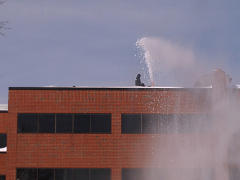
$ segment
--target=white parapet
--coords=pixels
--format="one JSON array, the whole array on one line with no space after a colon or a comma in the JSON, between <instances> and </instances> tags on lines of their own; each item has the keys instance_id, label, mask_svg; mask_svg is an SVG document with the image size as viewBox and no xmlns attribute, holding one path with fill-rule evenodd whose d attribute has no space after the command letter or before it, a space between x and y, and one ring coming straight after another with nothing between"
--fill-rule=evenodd
<instances>
[{"instance_id":1,"label":"white parapet","mask_svg":"<svg viewBox=\"0 0 240 180\"><path fill-rule=\"evenodd\" d=\"M8 111L8 104L0 104L0 111Z\"/></svg>"}]
</instances>

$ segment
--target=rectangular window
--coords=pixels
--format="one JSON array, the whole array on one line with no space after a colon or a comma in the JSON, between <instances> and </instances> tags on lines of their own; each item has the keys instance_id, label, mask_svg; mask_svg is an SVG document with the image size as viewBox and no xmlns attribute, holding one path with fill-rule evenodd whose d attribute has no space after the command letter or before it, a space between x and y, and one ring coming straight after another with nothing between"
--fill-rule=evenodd
<instances>
[{"instance_id":1,"label":"rectangular window","mask_svg":"<svg viewBox=\"0 0 240 180\"><path fill-rule=\"evenodd\" d=\"M55 114L39 114L38 118L39 122L39 127L38 132L41 133L54 133L55 131Z\"/></svg>"},{"instance_id":2,"label":"rectangular window","mask_svg":"<svg viewBox=\"0 0 240 180\"><path fill-rule=\"evenodd\" d=\"M7 135L5 134L0 134L0 153L6 153L7 151Z\"/></svg>"},{"instance_id":3,"label":"rectangular window","mask_svg":"<svg viewBox=\"0 0 240 180\"><path fill-rule=\"evenodd\" d=\"M82 180L89 180L90 175L89 174L89 170L88 168L84 169L86 168L72 169L65 169L61 168L63 169L56 169L55 172L55 179L58 180L73 180L77 179Z\"/></svg>"},{"instance_id":4,"label":"rectangular window","mask_svg":"<svg viewBox=\"0 0 240 180\"><path fill-rule=\"evenodd\" d=\"M197 123L197 119L194 119L197 117L193 118L195 117L191 115L181 114L183 115L178 115L177 125L178 127L178 132L181 133L185 133L194 132L195 130L195 124Z\"/></svg>"},{"instance_id":5,"label":"rectangular window","mask_svg":"<svg viewBox=\"0 0 240 180\"><path fill-rule=\"evenodd\" d=\"M36 133L37 131L37 114L18 114L18 132L21 133Z\"/></svg>"},{"instance_id":6,"label":"rectangular window","mask_svg":"<svg viewBox=\"0 0 240 180\"><path fill-rule=\"evenodd\" d=\"M89 175L90 171L90 170L86 168L87 169L82 168L80 169L72 169L72 179L75 180L75 179L78 180L76 179L83 180L89 180L90 178L90 173Z\"/></svg>"},{"instance_id":7,"label":"rectangular window","mask_svg":"<svg viewBox=\"0 0 240 180\"><path fill-rule=\"evenodd\" d=\"M90 131L90 114L75 114L74 119L74 133L89 133Z\"/></svg>"},{"instance_id":8,"label":"rectangular window","mask_svg":"<svg viewBox=\"0 0 240 180\"><path fill-rule=\"evenodd\" d=\"M4 175L0 175L0 180L6 180L6 176Z\"/></svg>"},{"instance_id":9,"label":"rectangular window","mask_svg":"<svg viewBox=\"0 0 240 180\"><path fill-rule=\"evenodd\" d=\"M71 114L56 114L56 133L72 133L73 127L73 115Z\"/></svg>"},{"instance_id":10,"label":"rectangular window","mask_svg":"<svg viewBox=\"0 0 240 180\"><path fill-rule=\"evenodd\" d=\"M111 114L92 114L91 117L91 133L111 133Z\"/></svg>"},{"instance_id":11,"label":"rectangular window","mask_svg":"<svg viewBox=\"0 0 240 180\"><path fill-rule=\"evenodd\" d=\"M188 179L207 180L211 180L215 179L214 169L212 168L185 168L136 168L123 168L122 171L122 180L158 180L179 179L183 180ZM232 180L239 180L240 176L236 176L236 179L229 179ZM173 174L174 172L174 176L172 176Z\"/></svg>"},{"instance_id":12,"label":"rectangular window","mask_svg":"<svg viewBox=\"0 0 240 180\"><path fill-rule=\"evenodd\" d=\"M55 168L57 169L51 168L53 169L47 168L41 168L37 169L37 168L32 169L28 168L21 168L17 169L17 180L111 180L111 169L107 168L102 168L94 169L96 168L91 169L87 168L73 168L75 169L67 168Z\"/></svg>"},{"instance_id":13,"label":"rectangular window","mask_svg":"<svg viewBox=\"0 0 240 180\"><path fill-rule=\"evenodd\" d=\"M38 180L54 180L54 169L38 169Z\"/></svg>"},{"instance_id":14,"label":"rectangular window","mask_svg":"<svg viewBox=\"0 0 240 180\"><path fill-rule=\"evenodd\" d=\"M143 173L143 169L141 168L123 168L122 171L122 180L144 180Z\"/></svg>"},{"instance_id":15,"label":"rectangular window","mask_svg":"<svg viewBox=\"0 0 240 180\"><path fill-rule=\"evenodd\" d=\"M202 114L122 114L121 125L121 129L123 134L155 134L178 133L187 133L202 132L207 130L208 124L205 122L209 122L210 120L209 116Z\"/></svg>"},{"instance_id":16,"label":"rectangular window","mask_svg":"<svg viewBox=\"0 0 240 180\"><path fill-rule=\"evenodd\" d=\"M239 180L240 178L240 169L236 166L232 166L232 164L229 168L229 180Z\"/></svg>"},{"instance_id":17,"label":"rectangular window","mask_svg":"<svg viewBox=\"0 0 240 180\"><path fill-rule=\"evenodd\" d=\"M75 114L74 119L74 132L77 133L111 133L111 114Z\"/></svg>"},{"instance_id":18,"label":"rectangular window","mask_svg":"<svg viewBox=\"0 0 240 180\"><path fill-rule=\"evenodd\" d=\"M150 134L154 134L157 133L158 129L158 115L156 114L143 114L142 117L142 133Z\"/></svg>"},{"instance_id":19,"label":"rectangular window","mask_svg":"<svg viewBox=\"0 0 240 180\"><path fill-rule=\"evenodd\" d=\"M136 134L141 133L141 114L122 114L122 122L121 120L122 133L127 133L132 134L130 133Z\"/></svg>"},{"instance_id":20,"label":"rectangular window","mask_svg":"<svg viewBox=\"0 0 240 180\"><path fill-rule=\"evenodd\" d=\"M18 133L111 133L111 114L61 114L63 113L57 114L49 114L45 113L33 114L25 114L22 113L18 114Z\"/></svg>"},{"instance_id":21,"label":"rectangular window","mask_svg":"<svg viewBox=\"0 0 240 180\"><path fill-rule=\"evenodd\" d=\"M159 115L158 118L159 122L158 133L164 133L162 134L169 133L176 133L177 131L177 116L172 114L168 114L170 115Z\"/></svg>"},{"instance_id":22,"label":"rectangular window","mask_svg":"<svg viewBox=\"0 0 240 180\"><path fill-rule=\"evenodd\" d=\"M72 169L65 169L61 168L59 169L55 169L55 179L58 180L71 180L72 178Z\"/></svg>"},{"instance_id":23,"label":"rectangular window","mask_svg":"<svg viewBox=\"0 0 240 180\"><path fill-rule=\"evenodd\" d=\"M111 178L111 170L109 169L90 169L90 180L110 180Z\"/></svg>"},{"instance_id":24,"label":"rectangular window","mask_svg":"<svg viewBox=\"0 0 240 180\"><path fill-rule=\"evenodd\" d=\"M25 168L19 168L21 169L17 169L17 180L37 180L37 169Z\"/></svg>"}]
</instances>

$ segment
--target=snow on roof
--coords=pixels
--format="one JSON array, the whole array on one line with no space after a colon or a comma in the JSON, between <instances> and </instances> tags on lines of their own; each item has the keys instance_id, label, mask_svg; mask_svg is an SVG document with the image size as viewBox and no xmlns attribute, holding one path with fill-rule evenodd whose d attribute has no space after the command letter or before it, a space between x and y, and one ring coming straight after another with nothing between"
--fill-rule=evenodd
<instances>
[{"instance_id":1,"label":"snow on roof","mask_svg":"<svg viewBox=\"0 0 240 180\"><path fill-rule=\"evenodd\" d=\"M165 86L107 86L103 87L83 86L76 86L66 87L60 86L56 87L52 86L54 87L9 87L9 90L185 90L204 89L208 89L212 87L189 87Z\"/></svg>"},{"instance_id":2,"label":"snow on roof","mask_svg":"<svg viewBox=\"0 0 240 180\"><path fill-rule=\"evenodd\" d=\"M8 104L0 104L0 111L8 111Z\"/></svg>"},{"instance_id":3,"label":"snow on roof","mask_svg":"<svg viewBox=\"0 0 240 180\"><path fill-rule=\"evenodd\" d=\"M3 147L5 148L0 148L0 152L7 152L7 147Z\"/></svg>"},{"instance_id":4,"label":"snow on roof","mask_svg":"<svg viewBox=\"0 0 240 180\"><path fill-rule=\"evenodd\" d=\"M124 88L128 89L135 88L151 88L149 89L154 88L164 88L162 89L167 88L185 88L183 87L166 86L109 86L103 87L105 86L101 87L97 87L85 86L73 86L74 89L74 87L79 88L101 88L99 89L103 88L103 89L107 88L116 89L121 88L125 89Z\"/></svg>"}]
</instances>

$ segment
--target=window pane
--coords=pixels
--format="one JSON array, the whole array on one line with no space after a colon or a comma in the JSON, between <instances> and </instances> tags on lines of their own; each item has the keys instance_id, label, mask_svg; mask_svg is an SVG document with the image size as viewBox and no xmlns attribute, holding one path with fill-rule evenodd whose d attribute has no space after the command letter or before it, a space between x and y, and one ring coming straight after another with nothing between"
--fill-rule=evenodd
<instances>
[{"instance_id":1,"label":"window pane","mask_svg":"<svg viewBox=\"0 0 240 180\"><path fill-rule=\"evenodd\" d=\"M6 179L5 175L0 175L0 180L5 180Z\"/></svg>"},{"instance_id":2,"label":"window pane","mask_svg":"<svg viewBox=\"0 0 240 180\"><path fill-rule=\"evenodd\" d=\"M195 114L190 116L192 116L192 122L194 129L195 132L200 132L202 133L210 131L212 127L212 123L211 118L208 114Z\"/></svg>"},{"instance_id":3,"label":"window pane","mask_svg":"<svg viewBox=\"0 0 240 180\"><path fill-rule=\"evenodd\" d=\"M66 169L61 168L59 169L55 169L55 179L58 180L89 180L89 169L87 168L70 169L66 168L68 169Z\"/></svg>"},{"instance_id":4,"label":"window pane","mask_svg":"<svg viewBox=\"0 0 240 180\"><path fill-rule=\"evenodd\" d=\"M58 180L71 180L72 178L72 169L55 169L55 179Z\"/></svg>"},{"instance_id":5,"label":"window pane","mask_svg":"<svg viewBox=\"0 0 240 180\"><path fill-rule=\"evenodd\" d=\"M109 114L92 114L91 117L91 132L94 133L111 133L111 115Z\"/></svg>"},{"instance_id":6,"label":"window pane","mask_svg":"<svg viewBox=\"0 0 240 180\"><path fill-rule=\"evenodd\" d=\"M194 116L189 114L180 114L178 115L177 124L178 132L181 133L187 133L194 132L194 123L196 123Z\"/></svg>"},{"instance_id":7,"label":"window pane","mask_svg":"<svg viewBox=\"0 0 240 180\"><path fill-rule=\"evenodd\" d=\"M53 114L39 114L39 132L42 133L54 133L55 131L55 115Z\"/></svg>"},{"instance_id":8,"label":"window pane","mask_svg":"<svg viewBox=\"0 0 240 180\"><path fill-rule=\"evenodd\" d=\"M83 168L81 169L72 169L72 179L75 180L89 180L89 169L85 169Z\"/></svg>"},{"instance_id":9,"label":"window pane","mask_svg":"<svg viewBox=\"0 0 240 180\"><path fill-rule=\"evenodd\" d=\"M110 180L111 178L111 170L109 169L90 169L90 180Z\"/></svg>"},{"instance_id":10,"label":"window pane","mask_svg":"<svg viewBox=\"0 0 240 180\"><path fill-rule=\"evenodd\" d=\"M152 134L157 133L158 126L158 122L157 115L151 114L143 114L142 117L142 131L143 133L147 133Z\"/></svg>"},{"instance_id":11,"label":"window pane","mask_svg":"<svg viewBox=\"0 0 240 180\"><path fill-rule=\"evenodd\" d=\"M7 145L7 135L5 134L0 134L0 148L5 148Z\"/></svg>"},{"instance_id":12,"label":"window pane","mask_svg":"<svg viewBox=\"0 0 240 180\"><path fill-rule=\"evenodd\" d=\"M143 172L141 168L123 168L122 171L122 180L143 180Z\"/></svg>"},{"instance_id":13,"label":"window pane","mask_svg":"<svg viewBox=\"0 0 240 180\"><path fill-rule=\"evenodd\" d=\"M54 169L38 169L38 180L54 180Z\"/></svg>"},{"instance_id":14,"label":"window pane","mask_svg":"<svg viewBox=\"0 0 240 180\"><path fill-rule=\"evenodd\" d=\"M37 169L31 169L26 168L22 169L17 169L17 180L37 180Z\"/></svg>"},{"instance_id":15,"label":"window pane","mask_svg":"<svg viewBox=\"0 0 240 180\"><path fill-rule=\"evenodd\" d=\"M74 120L74 132L77 133L89 133L90 131L90 114L76 114Z\"/></svg>"},{"instance_id":16,"label":"window pane","mask_svg":"<svg viewBox=\"0 0 240 180\"><path fill-rule=\"evenodd\" d=\"M159 124L158 131L160 133L177 133L177 116L175 115L158 115Z\"/></svg>"},{"instance_id":17,"label":"window pane","mask_svg":"<svg viewBox=\"0 0 240 180\"><path fill-rule=\"evenodd\" d=\"M229 180L239 180L240 178L240 169L238 167L234 167L230 166L229 169Z\"/></svg>"},{"instance_id":18,"label":"window pane","mask_svg":"<svg viewBox=\"0 0 240 180\"><path fill-rule=\"evenodd\" d=\"M141 115L139 114L122 114L122 133L141 133Z\"/></svg>"},{"instance_id":19,"label":"window pane","mask_svg":"<svg viewBox=\"0 0 240 180\"><path fill-rule=\"evenodd\" d=\"M18 132L21 133L33 133L37 132L37 114L18 114Z\"/></svg>"},{"instance_id":20,"label":"window pane","mask_svg":"<svg viewBox=\"0 0 240 180\"><path fill-rule=\"evenodd\" d=\"M71 133L72 131L72 114L57 114L56 117L56 132L59 133Z\"/></svg>"},{"instance_id":21,"label":"window pane","mask_svg":"<svg viewBox=\"0 0 240 180\"><path fill-rule=\"evenodd\" d=\"M142 178L145 180L145 179L150 180L160 180L165 179L167 178L163 176L163 171L162 173L161 169L155 168L145 168L147 169L143 169L142 174Z\"/></svg>"}]
</instances>

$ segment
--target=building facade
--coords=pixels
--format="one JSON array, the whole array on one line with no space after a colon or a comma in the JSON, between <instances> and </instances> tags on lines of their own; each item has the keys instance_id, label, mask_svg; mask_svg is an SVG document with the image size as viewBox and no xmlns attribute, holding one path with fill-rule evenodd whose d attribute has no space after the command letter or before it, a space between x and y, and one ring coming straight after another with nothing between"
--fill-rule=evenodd
<instances>
[{"instance_id":1,"label":"building facade","mask_svg":"<svg viewBox=\"0 0 240 180\"><path fill-rule=\"evenodd\" d=\"M202 143L194 143L196 135L201 134L200 142L204 140L204 145L212 146L213 142L205 137L211 128L211 123L208 118L208 113L211 108L210 96L213 90L206 88L173 88L141 87L107 88L53 87L9 87L9 95L8 110L0 110L0 131L2 142L2 149L5 148L6 152L0 152L0 179L15 180L42 180L66 180L76 179L87 180L128 180L150 179L158 179L165 176L163 172L167 169L185 169L189 168L187 164L181 164L174 162L175 154L179 152L175 145L181 143L188 148L187 142L192 142L195 150L189 154L198 154L205 150ZM198 160L198 168L206 168L210 171L208 176L209 180L214 176L211 171L211 162L207 168L206 163L212 161L208 156ZM185 159L184 163L192 160Z\"/></svg>"}]
</instances>

